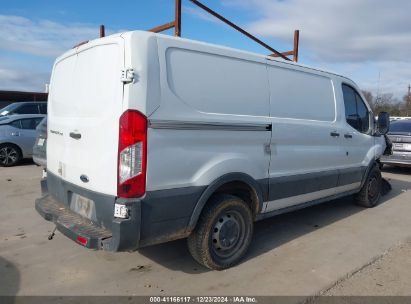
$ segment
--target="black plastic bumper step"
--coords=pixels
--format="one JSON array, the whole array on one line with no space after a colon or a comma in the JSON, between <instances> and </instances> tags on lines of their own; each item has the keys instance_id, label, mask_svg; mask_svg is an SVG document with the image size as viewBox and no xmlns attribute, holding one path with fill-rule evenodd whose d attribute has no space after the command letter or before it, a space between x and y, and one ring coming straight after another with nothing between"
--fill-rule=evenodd
<instances>
[{"instance_id":1,"label":"black plastic bumper step","mask_svg":"<svg viewBox=\"0 0 411 304\"><path fill-rule=\"evenodd\" d=\"M90 220L74 212L66 206L49 195L43 197L36 200L35 207L39 214L47 220L55 223L58 230L71 239L88 248L99 249L103 246L102 241L112 237L111 231L98 226Z\"/></svg>"}]
</instances>

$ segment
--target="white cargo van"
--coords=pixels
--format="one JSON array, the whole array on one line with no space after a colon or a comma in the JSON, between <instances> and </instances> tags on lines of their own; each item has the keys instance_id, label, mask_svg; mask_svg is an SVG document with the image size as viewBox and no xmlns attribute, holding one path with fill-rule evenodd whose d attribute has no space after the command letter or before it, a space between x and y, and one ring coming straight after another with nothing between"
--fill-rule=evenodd
<instances>
[{"instance_id":1,"label":"white cargo van","mask_svg":"<svg viewBox=\"0 0 411 304\"><path fill-rule=\"evenodd\" d=\"M97 39L67 52L56 60L52 74L49 98L47 161L47 190L36 202L36 209L46 219L54 222L61 232L85 247L116 251L137 249L144 246L187 237L189 249L196 261L212 269L224 269L237 263L247 250L252 238L254 221L343 196L356 194L359 204L368 207L375 206L380 196L381 175L377 163L385 148L386 116L382 115L378 127L374 122L374 116L354 82L342 76L259 55L228 48L146 32L134 31Z\"/></svg>"}]
</instances>

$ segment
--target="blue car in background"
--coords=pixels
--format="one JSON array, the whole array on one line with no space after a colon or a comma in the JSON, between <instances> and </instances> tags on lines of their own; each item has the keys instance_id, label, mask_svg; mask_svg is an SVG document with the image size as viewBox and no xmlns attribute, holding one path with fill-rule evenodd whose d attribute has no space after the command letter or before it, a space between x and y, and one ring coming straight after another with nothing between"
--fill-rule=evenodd
<instances>
[{"instance_id":1,"label":"blue car in background","mask_svg":"<svg viewBox=\"0 0 411 304\"><path fill-rule=\"evenodd\" d=\"M10 167L16 165L24 158L32 158L33 149L36 139L36 128L46 115L42 114L23 114L21 115L14 115L0 116L0 166Z\"/></svg>"}]
</instances>

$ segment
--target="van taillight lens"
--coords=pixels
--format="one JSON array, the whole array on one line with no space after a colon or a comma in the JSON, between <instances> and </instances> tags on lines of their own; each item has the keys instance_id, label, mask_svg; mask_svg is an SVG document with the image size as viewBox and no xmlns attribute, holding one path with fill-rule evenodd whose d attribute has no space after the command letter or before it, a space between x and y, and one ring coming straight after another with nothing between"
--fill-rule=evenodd
<instances>
[{"instance_id":1,"label":"van taillight lens","mask_svg":"<svg viewBox=\"0 0 411 304\"><path fill-rule=\"evenodd\" d=\"M147 118L138 111L130 110L122 114L120 121L118 160L118 178L117 195L124 198L139 197L144 196L146 185L146 171L147 149Z\"/></svg>"}]
</instances>

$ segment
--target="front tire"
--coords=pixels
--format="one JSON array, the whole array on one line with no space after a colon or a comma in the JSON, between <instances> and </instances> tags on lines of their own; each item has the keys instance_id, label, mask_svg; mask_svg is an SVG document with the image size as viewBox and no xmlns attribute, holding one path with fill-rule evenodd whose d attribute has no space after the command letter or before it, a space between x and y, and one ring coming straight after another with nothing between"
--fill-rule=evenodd
<instances>
[{"instance_id":1,"label":"front tire","mask_svg":"<svg viewBox=\"0 0 411 304\"><path fill-rule=\"evenodd\" d=\"M20 150L17 146L10 144L2 144L4 145L0 145L0 166L9 167L13 166L17 164L21 161L22 157L22 154Z\"/></svg>"},{"instance_id":2,"label":"front tire","mask_svg":"<svg viewBox=\"0 0 411 304\"><path fill-rule=\"evenodd\" d=\"M192 234L188 237L188 247L191 254L196 261L206 267L213 270L222 270L233 266L238 263L247 251L251 241L253 232L253 217L250 208L244 201L237 197L226 194L214 196L211 200L202 213L195 229Z\"/></svg>"},{"instance_id":3,"label":"front tire","mask_svg":"<svg viewBox=\"0 0 411 304\"><path fill-rule=\"evenodd\" d=\"M374 166L369 173L365 182L361 190L356 197L356 203L361 206L368 208L371 208L376 206L381 196L381 189L382 179L381 172L378 166Z\"/></svg>"}]
</instances>

